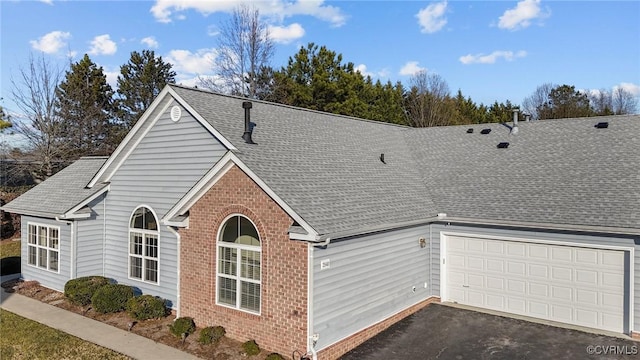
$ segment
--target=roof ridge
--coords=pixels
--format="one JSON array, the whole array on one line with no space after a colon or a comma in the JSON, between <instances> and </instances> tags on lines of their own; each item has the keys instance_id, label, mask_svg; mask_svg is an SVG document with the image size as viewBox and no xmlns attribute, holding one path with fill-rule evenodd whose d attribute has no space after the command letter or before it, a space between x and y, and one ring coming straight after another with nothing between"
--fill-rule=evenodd
<instances>
[{"instance_id":1,"label":"roof ridge","mask_svg":"<svg viewBox=\"0 0 640 360\"><path fill-rule=\"evenodd\" d=\"M310 112L312 113L329 116L339 117L354 121L358 121L363 122L386 126L391 126L406 129L412 129L413 127L406 125L398 124L376 120L362 118L341 114L330 113L330 112L311 109L269 101L257 99L253 99L235 95L226 94L206 89L201 89L201 88L185 86L185 85L170 84L167 86L182 88L180 89L188 90L216 95L223 97L246 101L285 108L294 110Z\"/></svg>"}]
</instances>

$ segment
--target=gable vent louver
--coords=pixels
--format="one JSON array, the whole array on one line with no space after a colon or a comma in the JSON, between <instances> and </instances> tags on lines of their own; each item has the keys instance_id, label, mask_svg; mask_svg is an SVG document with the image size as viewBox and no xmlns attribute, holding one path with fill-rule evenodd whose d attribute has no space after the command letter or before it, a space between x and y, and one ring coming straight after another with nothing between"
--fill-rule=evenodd
<instances>
[{"instance_id":1,"label":"gable vent louver","mask_svg":"<svg viewBox=\"0 0 640 360\"><path fill-rule=\"evenodd\" d=\"M180 120L181 116L181 108L178 106L173 106L170 111L170 117L173 122L176 122Z\"/></svg>"}]
</instances>

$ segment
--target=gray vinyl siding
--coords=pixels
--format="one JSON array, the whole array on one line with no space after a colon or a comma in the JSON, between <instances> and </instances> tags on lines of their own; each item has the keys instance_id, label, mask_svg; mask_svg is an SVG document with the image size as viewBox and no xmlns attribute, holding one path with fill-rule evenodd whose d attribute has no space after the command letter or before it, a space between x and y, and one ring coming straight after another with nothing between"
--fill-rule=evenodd
<instances>
[{"instance_id":1,"label":"gray vinyl siding","mask_svg":"<svg viewBox=\"0 0 640 360\"><path fill-rule=\"evenodd\" d=\"M178 261L177 236L159 223L159 282L155 284L129 278L128 232L130 217L135 209L142 205L147 206L154 211L159 222L172 206L183 197L186 193L227 151L208 131L182 107L182 117L177 123L170 120L170 111L172 104L158 119L110 180L110 189L107 199L105 254L105 275L116 280L137 287L141 292L163 297L169 300L175 309L177 299Z\"/></svg>"},{"instance_id":2,"label":"gray vinyl siding","mask_svg":"<svg viewBox=\"0 0 640 360\"><path fill-rule=\"evenodd\" d=\"M104 244L104 235L105 219L104 215L105 209L105 193L87 205L92 209L90 219L82 219L77 221L76 250L77 256L76 277L95 275L104 275L103 270Z\"/></svg>"},{"instance_id":3,"label":"gray vinyl siding","mask_svg":"<svg viewBox=\"0 0 640 360\"><path fill-rule=\"evenodd\" d=\"M428 242L425 248L420 248L419 239L423 237L428 240L428 225L375 234L331 243L325 249L313 248L313 333L320 334L316 349L320 350L354 333L385 319L406 308L426 299L431 295L430 272L430 256ZM320 270L322 260L330 260L329 269Z\"/></svg>"},{"instance_id":4,"label":"gray vinyl siding","mask_svg":"<svg viewBox=\"0 0 640 360\"><path fill-rule=\"evenodd\" d=\"M528 231L491 227L431 224L432 243L438 245L433 247L432 260L432 276L434 280L434 295L440 296L440 277L441 273L440 250L441 232L448 233L452 232L471 235L498 236L521 239L564 242L586 245L591 244L603 246L616 246L633 247L635 258L633 259L634 267L634 274L631 275L634 282L634 293L633 297L634 305L633 321L635 325L636 331L640 330L640 278L638 274L640 270L640 237L616 235L607 236L605 235L590 235L571 232L561 232L536 230ZM629 317L625 308L625 318Z\"/></svg>"},{"instance_id":5,"label":"gray vinyl siding","mask_svg":"<svg viewBox=\"0 0 640 360\"><path fill-rule=\"evenodd\" d=\"M64 291L64 286L67 281L71 279L71 265L72 224L68 224L64 222L59 222L52 219L40 218L22 215L21 219L21 270L22 278L26 280L35 280L45 287L60 291ZM57 273L36 267L28 264L28 224L55 226L59 228L59 272Z\"/></svg>"}]
</instances>

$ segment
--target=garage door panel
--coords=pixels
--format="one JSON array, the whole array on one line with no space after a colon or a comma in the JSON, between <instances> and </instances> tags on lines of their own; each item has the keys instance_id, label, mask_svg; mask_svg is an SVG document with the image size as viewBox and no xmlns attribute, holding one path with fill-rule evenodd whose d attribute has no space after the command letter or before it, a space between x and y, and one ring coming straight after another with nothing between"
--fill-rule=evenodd
<instances>
[{"instance_id":1,"label":"garage door panel","mask_svg":"<svg viewBox=\"0 0 640 360\"><path fill-rule=\"evenodd\" d=\"M467 237L448 237L446 252L447 299L464 304L573 324L620 332L624 332L624 294L625 284L624 251L538 243Z\"/></svg>"},{"instance_id":2,"label":"garage door panel","mask_svg":"<svg viewBox=\"0 0 640 360\"><path fill-rule=\"evenodd\" d=\"M546 299L549 295L549 285L545 284L535 283L528 282L529 290L529 295L532 296L545 297Z\"/></svg>"},{"instance_id":3,"label":"garage door panel","mask_svg":"<svg viewBox=\"0 0 640 360\"><path fill-rule=\"evenodd\" d=\"M548 279L549 275L549 267L546 265L533 264L529 264L529 268L528 269L530 278L531 277L536 277L544 279Z\"/></svg>"},{"instance_id":4,"label":"garage door panel","mask_svg":"<svg viewBox=\"0 0 640 360\"><path fill-rule=\"evenodd\" d=\"M520 262L508 261L507 264L507 274L520 276L524 276L525 274L526 265L524 262Z\"/></svg>"},{"instance_id":5,"label":"garage door panel","mask_svg":"<svg viewBox=\"0 0 640 360\"><path fill-rule=\"evenodd\" d=\"M529 301L529 312L532 316L545 318L549 317L549 304L543 302Z\"/></svg>"}]
</instances>

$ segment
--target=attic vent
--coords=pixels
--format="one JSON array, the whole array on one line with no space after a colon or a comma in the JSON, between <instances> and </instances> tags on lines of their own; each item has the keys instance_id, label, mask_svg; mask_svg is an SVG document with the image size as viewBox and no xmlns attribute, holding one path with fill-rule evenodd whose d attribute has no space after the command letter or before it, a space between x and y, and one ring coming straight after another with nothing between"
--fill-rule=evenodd
<instances>
[{"instance_id":1,"label":"attic vent","mask_svg":"<svg viewBox=\"0 0 640 360\"><path fill-rule=\"evenodd\" d=\"M481 134L488 134L492 131L491 130L490 128L486 128L481 130Z\"/></svg>"},{"instance_id":2,"label":"attic vent","mask_svg":"<svg viewBox=\"0 0 640 360\"><path fill-rule=\"evenodd\" d=\"M170 117L172 121L176 122L180 120L181 116L181 108L178 106L173 106L171 109L170 113Z\"/></svg>"},{"instance_id":3,"label":"attic vent","mask_svg":"<svg viewBox=\"0 0 640 360\"><path fill-rule=\"evenodd\" d=\"M609 123L607 122L601 122L597 123L594 127L600 129L604 128L608 128Z\"/></svg>"},{"instance_id":4,"label":"attic vent","mask_svg":"<svg viewBox=\"0 0 640 360\"><path fill-rule=\"evenodd\" d=\"M502 148L508 148L509 144L509 142L500 142L497 146L497 148L501 149Z\"/></svg>"},{"instance_id":5,"label":"attic vent","mask_svg":"<svg viewBox=\"0 0 640 360\"><path fill-rule=\"evenodd\" d=\"M379 158L382 163L386 164L384 156L384 153L381 153Z\"/></svg>"},{"instance_id":6,"label":"attic vent","mask_svg":"<svg viewBox=\"0 0 640 360\"><path fill-rule=\"evenodd\" d=\"M473 128L469 128L466 132L467 133L473 133L474 131L474 129Z\"/></svg>"}]
</instances>

